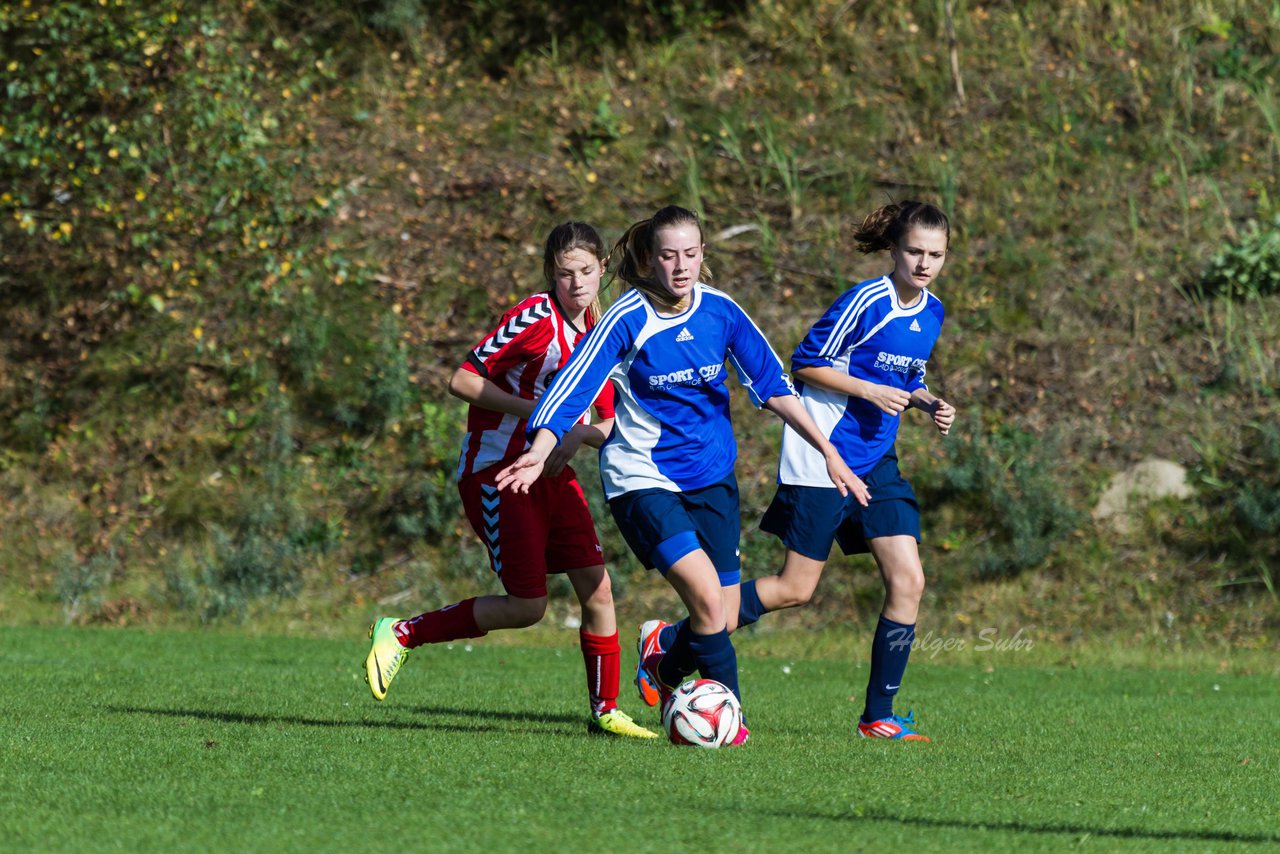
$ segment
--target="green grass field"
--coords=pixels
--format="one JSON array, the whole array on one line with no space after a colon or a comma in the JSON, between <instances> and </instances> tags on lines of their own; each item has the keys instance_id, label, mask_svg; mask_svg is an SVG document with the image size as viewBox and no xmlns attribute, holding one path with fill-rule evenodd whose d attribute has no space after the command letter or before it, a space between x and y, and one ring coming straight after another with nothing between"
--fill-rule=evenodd
<instances>
[{"instance_id":1,"label":"green grass field","mask_svg":"<svg viewBox=\"0 0 1280 854\"><path fill-rule=\"evenodd\" d=\"M350 641L250 637L234 633L0 628L0 836L8 850L438 850L660 851L694 846L717 850L873 850L900 843L916 850L1057 850L1077 845L1098 850L1200 850L1280 846L1279 682L1271 677L1188 671L1050 667L920 662L910 669L899 708L913 707L933 745L866 742L851 736L866 670L836 659L762 657L757 637L742 642L742 675L753 735L747 748L714 752L587 737L580 658L576 648L506 646L491 642L428 648L410 659L384 704L374 703L361 679L364 640L355 626ZM625 684L622 704L645 723L657 723Z\"/></svg>"}]
</instances>

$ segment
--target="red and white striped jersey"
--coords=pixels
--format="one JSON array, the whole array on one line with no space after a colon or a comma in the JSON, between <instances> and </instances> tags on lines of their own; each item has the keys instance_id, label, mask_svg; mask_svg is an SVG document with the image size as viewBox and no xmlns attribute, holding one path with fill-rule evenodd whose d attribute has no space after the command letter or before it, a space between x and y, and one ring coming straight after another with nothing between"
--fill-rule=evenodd
<instances>
[{"instance_id":1,"label":"red and white striped jersey","mask_svg":"<svg viewBox=\"0 0 1280 854\"><path fill-rule=\"evenodd\" d=\"M557 371L565 365L572 351L593 324L588 320L587 329L579 330L567 320L550 292L542 292L523 300L505 314L496 328L484 337L468 354L462 367L490 380L502 390L525 399L535 400L541 397ZM512 463L528 446L525 430L526 419L472 405L468 409L467 432L463 440L457 473L458 479L494 465ZM594 403L599 419L606 420L614 417L614 391L611 383L606 383Z\"/></svg>"}]
</instances>

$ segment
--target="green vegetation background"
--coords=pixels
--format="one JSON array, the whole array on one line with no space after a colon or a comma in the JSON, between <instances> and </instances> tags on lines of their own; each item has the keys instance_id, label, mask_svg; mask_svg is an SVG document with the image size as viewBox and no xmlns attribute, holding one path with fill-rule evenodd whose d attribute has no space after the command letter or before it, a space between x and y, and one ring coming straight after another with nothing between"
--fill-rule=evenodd
<instances>
[{"instance_id":1,"label":"green vegetation background","mask_svg":"<svg viewBox=\"0 0 1280 854\"><path fill-rule=\"evenodd\" d=\"M1280 623L1273 569L1280 554L1280 446L1275 389L1280 378L1279 7L1276 3L715 2L597 4L429 0L162 2L8 2L0 16L0 531L0 622L183 625L254 617L275 628L340 633L374 612L413 612L494 588L450 482L465 412L444 390L448 375L503 308L540 287L540 240L557 221L586 218L611 238L662 204L681 202L705 213L713 280L747 307L784 355L841 289L884 268L852 251L847 234L867 211L892 198L938 202L956 223L948 269L936 289L949 311L930 384L959 407L961 421L946 442L912 413L898 449L925 507L928 624L941 638L1027 630L1039 640L1168 651L1276 650ZM740 406L746 573L767 572L780 558L776 544L750 530L771 495L779 425ZM1187 466L1194 496L1145 506L1124 530L1089 515L1112 475L1149 456ZM834 562L814 607L776 622L799 627L864 620L878 609L878 581L865 561ZM592 489L625 618L674 604L667 590L634 563ZM568 585L554 587L553 621L572 613Z\"/></svg>"}]
</instances>

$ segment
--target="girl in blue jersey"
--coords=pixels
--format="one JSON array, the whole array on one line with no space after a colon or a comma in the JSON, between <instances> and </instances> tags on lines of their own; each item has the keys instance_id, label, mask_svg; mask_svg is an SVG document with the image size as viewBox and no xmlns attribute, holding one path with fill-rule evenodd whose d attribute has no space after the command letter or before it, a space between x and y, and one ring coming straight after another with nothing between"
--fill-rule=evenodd
<instances>
[{"instance_id":1,"label":"girl in blue jersey","mask_svg":"<svg viewBox=\"0 0 1280 854\"><path fill-rule=\"evenodd\" d=\"M489 563L504 592L474 597L406 619L379 617L370 628L371 643L365 662L365 677L375 700L385 700L391 683L413 649L530 625L541 620L547 607L547 576L564 574L581 603L580 639L590 705L587 732L610 736L657 738L618 708L621 657L611 583L588 505L570 461L583 442L598 447L609 433L614 411L611 388L594 401L598 420L573 424L530 495L499 494L492 478L526 448L525 421L544 390L600 316L597 296L609 252L595 227L571 220L555 227L545 239L543 261L545 289L520 301L471 349L450 380L449 391L469 404L466 432L459 457L458 487L466 517L488 552Z\"/></svg>"},{"instance_id":2,"label":"girl in blue jersey","mask_svg":"<svg viewBox=\"0 0 1280 854\"><path fill-rule=\"evenodd\" d=\"M919 510L912 487L899 473L894 444L902 412L911 406L928 412L942 436L948 433L955 419L955 408L929 391L924 380L926 365L945 319L942 304L929 288L942 269L949 243L949 223L943 211L929 204L907 201L874 210L854 233L857 248L864 253L888 250L894 266L891 274L862 282L841 295L812 327L793 355L792 365L804 407L871 492L865 507L832 489L823 475L826 460L815 456L806 440L784 428L777 494L760 523L761 529L782 539L788 549L781 573L742 584L736 626L751 624L767 612L806 604L813 594L834 542L847 554L872 553L887 593L872 643L871 666L864 710L856 728L863 737L929 741L914 730L914 717L893 714L893 700L900 686L914 637L916 619L925 581L918 549L920 530ZM641 646L659 652L672 642L678 627L652 619L641 628Z\"/></svg>"},{"instance_id":3,"label":"girl in blue jersey","mask_svg":"<svg viewBox=\"0 0 1280 854\"><path fill-rule=\"evenodd\" d=\"M736 653L729 637L726 614L738 614L740 516L734 467L737 449L730 421L725 365L728 360L755 403L777 413L794 433L812 445L836 494L866 503L866 490L798 400L781 363L756 325L728 295L705 284L702 229L695 212L671 205L629 228L614 248L619 277L630 286L575 351L536 406L528 424L531 448L496 478L499 488L525 492L541 473L545 460L609 380L617 390L614 428L600 450L600 473L611 511L626 541L646 566L659 568L690 612L664 653L642 664L664 694L695 670L739 693ZM747 739L745 726L735 744Z\"/></svg>"}]
</instances>

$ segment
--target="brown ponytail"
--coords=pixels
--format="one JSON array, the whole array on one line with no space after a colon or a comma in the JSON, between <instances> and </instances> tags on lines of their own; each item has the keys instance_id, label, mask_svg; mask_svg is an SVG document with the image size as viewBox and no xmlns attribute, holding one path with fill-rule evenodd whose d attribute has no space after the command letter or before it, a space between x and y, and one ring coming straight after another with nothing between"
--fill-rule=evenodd
<instances>
[{"instance_id":1,"label":"brown ponytail","mask_svg":"<svg viewBox=\"0 0 1280 854\"><path fill-rule=\"evenodd\" d=\"M653 279L653 252L658 232L665 228L682 226L691 224L697 227L700 241L703 233L701 223L695 212L679 206L671 205L658 211L650 218L635 223L628 228L615 244L610 255L610 265L615 268L614 278L620 279L630 287L643 293L656 305L666 310L674 309L678 301ZM705 281L711 279L711 273L704 263L699 271L699 278Z\"/></svg>"},{"instance_id":2,"label":"brown ponytail","mask_svg":"<svg viewBox=\"0 0 1280 854\"><path fill-rule=\"evenodd\" d=\"M948 217L938 208L931 204L907 200L882 206L868 215L853 233L856 249L865 254L894 248L906 233L915 227L942 230L946 235L949 244L950 229Z\"/></svg>"}]
</instances>

